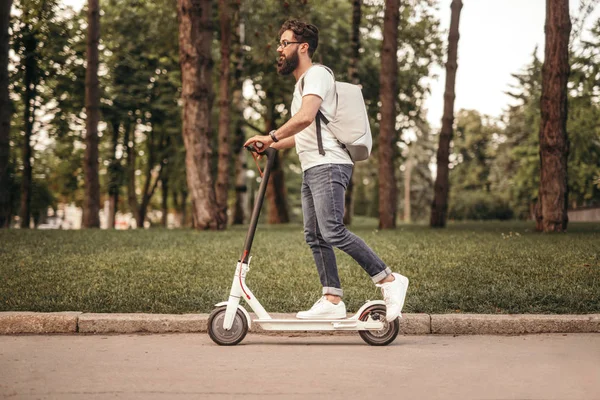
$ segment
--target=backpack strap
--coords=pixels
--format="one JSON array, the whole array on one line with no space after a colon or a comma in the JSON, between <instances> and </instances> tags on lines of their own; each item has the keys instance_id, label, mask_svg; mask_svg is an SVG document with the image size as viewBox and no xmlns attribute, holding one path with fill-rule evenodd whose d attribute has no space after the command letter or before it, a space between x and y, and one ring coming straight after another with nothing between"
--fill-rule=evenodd
<instances>
[{"instance_id":1,"label":"backpack strap","mask_svg":"<svg viewBox=\"0 0 600 400\"><path fill-rule=\"evenodd\" d=\"M329 120L323 115L319 108L315 119L316 123L317 141L319 154L324 156L325 154L322 141L321 121L323 121L326 125L329 124ZM334 79L334 91L335 89L335 77L331 69L323 65L320 66L324 67L329 73L331 73ZM302 96L302 92L304 85L304 77L302 77L301 82L301 90L300 92Z\"/></svg>"},{"instance_id":2,"label":"backpack strap","mask_svg":"<svg viewBox=\"0 0 600 400\"><path fill-rule=\"evenodd\" d=\"M322 141L321 124L321 119L327 120L326 119L323 115L319 109L316 116L316 121L317 141L319 154L324 156L325 154Z\"/></svg>"}]
</instances>

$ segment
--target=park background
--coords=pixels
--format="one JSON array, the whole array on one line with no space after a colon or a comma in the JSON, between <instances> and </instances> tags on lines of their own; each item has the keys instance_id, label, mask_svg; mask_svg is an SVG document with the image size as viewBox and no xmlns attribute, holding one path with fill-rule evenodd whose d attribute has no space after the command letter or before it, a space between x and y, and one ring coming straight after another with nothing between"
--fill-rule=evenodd
<instances>
[{"instance_id":1,"label":"park background","mask_svg":"<svg viewBox=\"0 0 600 400\"><path fill-rule=\"evenodd\" d=\"M277 31L290 16L307 20L320 27L320 44L313 60L332 67L338 80L361 84L374 136L373 156L355 166L352 190L348 191L346 223L372 246L392 268L408 275L413 283L406 307L412 312L597 312L600 307L600 216L600 18L597 1L462 2L458 1L223 1L125 0L89 1L17 0L3 3L3 53L6 60L3 78L0 193L2 259L1 310L127 312L203 312L225 298L260 179L242 143L251 135L268 132L288 120L293 80L275 74ZM314 300L319 281L302 233L300 199L301 170L294 150L281 153L273 174L255 246L257 269L253 285L267 308L289 312ZM549 34L563 39L559 61L546 75L565 78L555 102L568 102L568 111L559 115L554 134L563 139L560 146L549 149L542 107L544 47ZM363 273L345 254L337 253L350 309L377 295ZM545 225L539 193L559 182L556 219ZM564 156L566 162L543 182L543 150ZM451 15L457 20L460 37L449 34ZM444 128L441 123L444 105L454 110ZM71 231L77 227L129 229L125 232L90 229ZM572 23L543 31L562 17ZM14 228L63 228L55 231ZM568 232L558 236L537 231ZM452 37L458 50L452 57Z\"/></svg>"}]
</instances>

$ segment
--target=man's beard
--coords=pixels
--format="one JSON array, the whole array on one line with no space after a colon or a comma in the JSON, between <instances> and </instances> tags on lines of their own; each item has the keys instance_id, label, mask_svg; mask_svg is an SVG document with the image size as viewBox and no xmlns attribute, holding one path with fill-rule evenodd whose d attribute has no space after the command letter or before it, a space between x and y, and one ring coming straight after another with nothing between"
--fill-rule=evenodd
<instances>
[{"instance_id":1,"label":"man's beard","mask_svg":"<svg viewBox=\"0 0 600 400\"><path fill-rule=\"evenodd\" d=\"M299 57L297 52L294 52L289 58L282 56L278 61L277 71L281 75L285 76L291 74L298 67L299 63Z\"/></svg>"}]
</instances>

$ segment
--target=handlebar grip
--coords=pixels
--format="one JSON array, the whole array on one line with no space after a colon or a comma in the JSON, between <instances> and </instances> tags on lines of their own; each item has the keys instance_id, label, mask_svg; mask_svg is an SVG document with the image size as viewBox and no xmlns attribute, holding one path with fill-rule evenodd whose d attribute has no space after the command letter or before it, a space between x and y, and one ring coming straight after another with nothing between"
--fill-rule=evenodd
<instances>
[{"instance_id":1,"label":"handlebar grip","mask_svg":"<svg viewBox=\"0 0 600 400\"><path fill-rule=\"evenodd\" d=\"M258 141L253 144L244 147L248 150L248 151L256 153L261 154L261 149L264 148L264 144L262 142L258 142Z\"/></svg>"}]
</instances>

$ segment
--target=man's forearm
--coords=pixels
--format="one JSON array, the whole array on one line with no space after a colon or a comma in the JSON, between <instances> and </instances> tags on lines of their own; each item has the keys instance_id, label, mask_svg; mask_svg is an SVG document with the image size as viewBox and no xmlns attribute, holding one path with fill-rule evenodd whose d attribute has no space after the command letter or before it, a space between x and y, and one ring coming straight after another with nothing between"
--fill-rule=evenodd
<instances>
[{"instance_id":1,"label":"man's forearm","mask_svg":"<svg viewBox=\"0 0 600 400\"><path fill-rule=\"evenodd\" d=\"M288 121L284 125L277 129L274 133L279 142L280 141L292 137L307 127L313 122L314 118L311 118L305 113L301 111L296 114Z\"/></svg>"},{"instance_id":2,"label":"man's forearm","mask_svg":"<svg viewBox=\"0 0 600 400\"><path fill-rule=\"evenodd\" d=\"M277 142L272 144L271 147L280 150L291 148L295 147L295 136L293 136L286 138L282 139Z\"/></svg>"}]
</instances>

